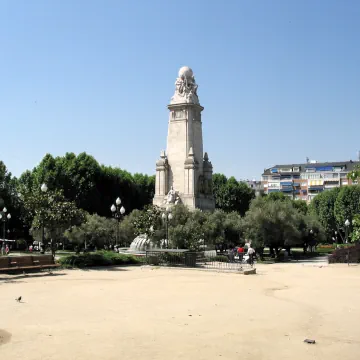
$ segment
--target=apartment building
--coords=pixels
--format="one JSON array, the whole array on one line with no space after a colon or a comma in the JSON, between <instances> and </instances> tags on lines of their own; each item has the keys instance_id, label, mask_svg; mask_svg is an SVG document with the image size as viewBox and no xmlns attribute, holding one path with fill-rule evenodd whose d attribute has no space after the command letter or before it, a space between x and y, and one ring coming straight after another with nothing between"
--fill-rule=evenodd
<instances>
[{"instance_id":1,"label":"apartment building","mask_svg":"<svg viewBox=\"0 0 360 360\"><path fill-rule=\"evenodd\" d=\"M244 182L252 189L254 190L255 194L256 197L261 196L264 192L264 188L262 183L263 182L255 179L251 180L241 180Z\"/></svg>"},{"instance_id":2,"label":"apartment building","mask_svg":"<svg viewBox=\"0 0 360 360\"><path fill-rule=\"evenodd\" d=\"M328 162L320 163L316 161L307 160L305 164L278 165L265 169L262 175L262 185L264 188L264 193L268 194L272 192L281 192L295 199L305 200L309 202L318 194L323 191L337 187L351 185L352 183L347 177L348 173L352 171L356 165L360 165L360 161Z\"/></svg>"}]
</instances>

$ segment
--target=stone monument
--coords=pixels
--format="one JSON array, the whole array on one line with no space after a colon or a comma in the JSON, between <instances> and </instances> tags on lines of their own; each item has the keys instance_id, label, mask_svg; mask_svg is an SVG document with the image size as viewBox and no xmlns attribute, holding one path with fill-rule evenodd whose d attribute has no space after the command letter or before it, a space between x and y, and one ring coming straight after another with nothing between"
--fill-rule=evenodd
<instances>
[{"instance_id":1,"label":"stone monument","mask_svg":"<svg viewBox=\"0 0 360 360\"><path fill-rule=\"evenodd\" d=\"M180 203L185 205L192 209L198 208L204 210L214 210L215 206L212 185L212 166L207 153L203 153L203 143L201 113L204 108L200 105L197 93L197 85L191 69L185 66L180 69L175 84L175 92L168 106L169 114L167 145L166 151L161 151L160 158L156 163L156 186L153 204L158 206L165 207Z\"/></svg>"}]
</instances>

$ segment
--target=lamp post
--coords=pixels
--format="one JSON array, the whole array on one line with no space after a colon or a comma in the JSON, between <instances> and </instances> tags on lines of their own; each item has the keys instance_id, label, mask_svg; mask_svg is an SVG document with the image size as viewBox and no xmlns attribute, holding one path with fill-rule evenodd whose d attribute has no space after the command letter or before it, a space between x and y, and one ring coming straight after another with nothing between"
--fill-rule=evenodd
<instances>
[{"instance_id":1,"label":"lamp post","mask_svg":"<svg viewBox=\"0 0 360 360\"><path fill-rule=\"evenodd\" d=\"M348 239L349 231L350 222L347 218L344 224L345 224L345 233L346 231L345 240L346 244L348 243ZM347 261L349 267L350 259L350 250L348 246L347 251Z\"/></svg>"},{"instance_id":2,"label":"lamp post","mask_svg":"<svg viewBox=\"0 0 360 360\"><path fill-rule=\"evenodd\" d=\"M169 247L169 231L168 231L169 223L172 219L172 216L173 218L171 211L169 209L165 209L167 210L162 214L162 218L164 222L166 234L166 243L168 249Z\"/></svg>"},{"instance_id":3,"label":"lamp post","mask_svg":"<svg viewBox=\"0 0 360 360\"><path fill-rule=\"evenodd\" d=\"M42 220L42 241L41 246L39 243L39 251L41 252L45 252L45 226L44 221L45 223L44 214L44 209L41 210L43 210L42 213L41 222ZM44 182L39 189L45 194L48 190L48 188L47 186ZM42 251L42 247L43 247L43 251ZM44 205L43 206L44 208Z\"/></svg>"},{"instance_id":4,"label":"lamp post","mask_svg":"<svg viewBox=\"0 0 360 360\"><path fill-rule=\"evenodd\" d=\"M6 216L7 210L7 209L8 208L4 207L1 215L1 212L0 215L0 221L3 221L3 245L5 245L6 241L6 221L9 221L11 219L11 215L9 212Z\"/></svg>"},{"instance_id":5,"label":"lamp post","mask_svg":"<svg viewBox=\"0 0 360 360\"><path fill-rule=\"evenodd\" d=\"M314 232L311 228L310 233L310 251L312 254L313 250L313 242Z\"/></svg>"},{"instance_id":6,"label":"lamp post","mask_svg":"<svg viewBox=\"0 0 360 360\"><path fill-rule=\"evenodd\" d=\"M117 228L116 241L116 245L118 245L119 237L119 228L120 222L125 212L125 208L122 206L121 205L121 199L118 197L115 202L110 208L112 212L114 217L117 221Z\"/></svg>"},{"instance_id":7,"label":"lamp post","mask_svg":"<svg viewBox=\"0 0 360 360\"><path fill-rule=\"evenodd\" d=\"M347 218L344 224L345 226L345 242L348 243L348 234L349 230L350 222Z\"/></svg>"},{"instance_id":8,"label":"lamp post","mask_svg":"<svg viewBox=\"0 0 360 360\"><path fill-rule=\"evenodd\" d=\"M335 230L334 234L335 232L335 248L337 248L337 231Z\"/></svg>"}]
</instances>

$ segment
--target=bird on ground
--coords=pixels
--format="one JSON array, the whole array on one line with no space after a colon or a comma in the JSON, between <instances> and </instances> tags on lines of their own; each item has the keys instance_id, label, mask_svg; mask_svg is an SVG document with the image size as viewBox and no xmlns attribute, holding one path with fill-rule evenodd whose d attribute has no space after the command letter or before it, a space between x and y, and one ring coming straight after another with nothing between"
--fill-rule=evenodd
<instances>
[{"instance_id":1,"label":"bird on ground","mask_svg":"<svg viewBox=\"0 0 360 360\"><path fill-rule=\"evenodd\" d=\"M22 296L19 297L15 299L17 302L21 302L22 298Z\"/></svg>"}]
</instances>

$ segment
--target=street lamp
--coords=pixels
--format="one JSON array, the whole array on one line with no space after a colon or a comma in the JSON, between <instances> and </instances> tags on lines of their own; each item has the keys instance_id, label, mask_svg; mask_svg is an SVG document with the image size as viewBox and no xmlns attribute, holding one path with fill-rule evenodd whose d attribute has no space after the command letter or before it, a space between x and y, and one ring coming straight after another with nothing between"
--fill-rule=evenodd
<instances>
[{"instance_id":1,"label":"street lamp","mask_svg":"<svg viewBox=\"0 0 360 360\"><path fill-rule=\"evenodd\" d=\"M311 228L310 231L310 247L309 245L311 254L313 251L313 242L314 244L313 239L314 232Z\"/></svg>"},{"instance_id":2,"label":"street lamp","mask_svg":"<svg viewBox=\"0 0 360 360\"><path fill-rule=\"evenodd\" d=\"M125 212L125 208L122 206L121 205L121 199L118 197L115 202L116 203L112 205L110 209L113 214L114 217L117 221L117 230L116 241L116 245L118 245L119 237L119 228L120 222Z\"/></svg>"},{"instance_id":3,"label":"street lamp","mask_svg":"<svg viewBox=\"0 0 360 360\"><path fill-rule=\"evenodd\" d=\"M348 234L350 223L351 222L347 219L346 218L345 225L346 234L346 238L345 242L348 243Z\"/></svg>"},{"instance_id":4,"label":"street lamp","mask_svg":"<svg viewBox=\"0 0 360 360\"><path fill-rule=\"evenodd\" d=\"M5 244L6 240L6 221L9 221L11 219L11 215L9 212L6 216L7 210L6 206L5 208L4 206L2 214L0 212L0 221L3 221L3 244Z\"/></svg>"},{"instance_id":5,"label":"street lamp","mask_svg":"<svg viewBox=\"0 0 360 360\"><path fill-rule=\"evenodd\" d=\"M165 210L167 211L162 214L162 218L164 222L166 234L166 240L167 248L169 248L169 222L172 220L173 216L169 208Z\"/></svg>"},{"instance_id":6,"label":"street lamp","mask_svg":"<svg viewBox=\"0 0 360 360\"><path fill-rule=\"evenodd\" d=\"M334 234L335 232L335 248L337 248L337 231L335 230Z\"/></svg>"},{"instance_id":7,"label":"street lamp","mask_svg":"<svg viewBox=\"0 0 360 360\"><path fill-rule=\"evenodd\" d=\"M42 211L42 219L41 217L42 225L42 245L44 248L45 244L45 233L44 218L44 214ZM48 190L47 184L43 183L40 188L40 190L44 193L46 193ZM41 246L39 243L39 249L40 253L42 251ZM45 252L45 247L44 250Z\"/></svg>"}]
</instances>

